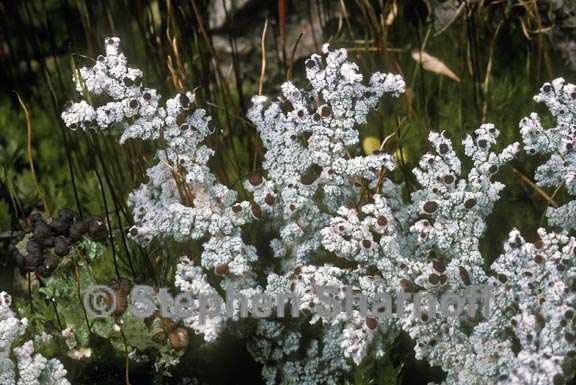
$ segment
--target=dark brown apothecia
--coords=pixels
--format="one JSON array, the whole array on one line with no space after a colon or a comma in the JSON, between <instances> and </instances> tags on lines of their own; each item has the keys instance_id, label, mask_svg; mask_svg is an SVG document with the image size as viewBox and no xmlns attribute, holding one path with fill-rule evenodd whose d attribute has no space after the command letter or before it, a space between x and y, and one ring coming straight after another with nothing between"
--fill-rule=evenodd
<instances>
[{"instance_id":1,"label":"dark brown apothecia","mask_svg":"<svg viewBox=\"0 0 576 385\"><path fill-rule=\"evenodd\" d=\"M189 338L187 329L182 327L178 327L169 333L168 337L170 344L175 350L180 351L184 350L188 347L189 343Z\"/></svg>"},{"instance_id":2,"label":"dark brown apothecia","mask_svg":"<svg viewBox=\"0 0 576 385\"><path fill-rule=\"evenodd\" d=\"M430 214L434 213L438 208L439 206L437 202L433 201L428 201L423 205L423 209L426 213Z\"/></svg>"},{"instance_id":3,"label":"dark brown apothecia","mask_svg":"<svg viewBox=\"0 0 576 385\"><path fill-rule=\"evenodd\" d=\"M215 266L214 269L215 274L222 276L228 274L229 272L229 268L228 264L219 264Z\"/></svg>"},{"instance_id":4,"label":"dark brown apothecia","mask_svg":"<svg viewBox=\"0 0 576 385\"><path fill-rule=\"evenodd\" d=\"M263 180L262 176L261 176L257 174L251 174L248 178L249 183L253 186L256 187L262 184Z\"/></svg>"},{"instance_id":5,"label":"dark brown apothecia","mask_svg":"<svg viewBox=\"0 0 576 385\"><path fill-rule=\"evenodd\" d=\"M376 319L372 318L367 318L365 322L367 327L372 330L376 329L378 325L378 323Z\"/></svg>"},{"instance_id":6,"label":"dark brown apothecia","mask_svg":"<svg viewBox=\"0 0 576 385\"><path fill-rule=\"evenodd\" d=\"M384 216L380 216L379 218L378 216L377 223L378 225L383 227L387 225L388 223L388 221L386 217Z\"/></svg>"},{"instance_id":7,"label":"dark brown apothecia","mask_svg":"<svg viewBox=\"0 0 576 385\"><path fill-rule=\"evenodd\" d=\"M102 219L97 217L94 217L88 220L88 232L93 241L102 241L106 239L108 235L107 227L105 223Z\"/></svg>"},{"instance_id":8,"label":"dark brown apothecia","mask_svg":"<svg viewBox=\"0 0 576 385\"><path fill-rule=\"evenodd\" d=\"M253 200L250 204L251 206L251 210L252 214L255 218L260 219L262 216L262 211L261 207L255 202Z\"/></svg>"},{"instance_id":9,"label":"dark brown apothecia","mask_svg":"<svg viewBox=\"0 0 576 385\"><path fill-rule=\"evenodd\" d=\"M468 272L463 266L459 266L459 274L461 279L464 284L464 285L469 286L471 283L470 276Z\"/></svg>"}]
</instances>

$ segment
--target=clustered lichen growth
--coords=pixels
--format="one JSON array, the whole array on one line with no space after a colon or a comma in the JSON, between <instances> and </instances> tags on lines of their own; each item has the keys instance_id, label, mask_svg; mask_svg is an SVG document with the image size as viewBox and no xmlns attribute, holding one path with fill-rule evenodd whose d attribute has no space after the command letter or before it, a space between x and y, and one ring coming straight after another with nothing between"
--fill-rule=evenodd
<instances>
[{"instance_id":1,"label":"clustered lichen growth","mask_svg":"<svg viewBox=\"0 0 576 385\"><path fill-rule=\"evenodd\" d=\"M35 352L34 342L31 340L25 342L19 346L14 346L14 342L25 334L28 323L27 319L18 319L10 308L11 304L11 298L6 292L0 292L0 383L4 385L70 385L70 382L65 378L67 373L60 361L56 359L47 359L42 354ZM15 357L15 363L12 357Z\"/></svg>"},{"instance_id":2,"label":"clustered lichen growth","mask_svg":"<svg viewBox=\"0 0 576 385\"><path fill-rule=\"evenodd\" d=\"M539 239L531 244L513 229L500 257L488 268L479 250L479 241L504 185L494 179L498 171L516 156L520 146L517 142L496 153L493 149L500 132L491 124L485 124L463 139L464 152L473 166L465 171L453 148L453 141L443 133L431 132L428 138L432 151L424 155L413 172L420 187L406 196L404 186L389 179L397 164L394 157L379 151L363 156L359 151L359 128L384 95L397 97L404 91L405 83L399 75L376 73L366 82L344 49L334 49L327 45L305 62L308 88L300 89L291 82L283 83L281 97L254 96L248 116L257 129L265 149L262 175L251 175L243 183L251 198L242 202L235 190L220 183L206 164L214 152L202 142L213 132L207 111L196 107L193 93L181 93L163 102L159 93L142 85L143 72L128 67L117 38L106 39L106 56L99 56L93 68L81 68L74 81L83 99L67 107L61 116L69 128L88 130L120 129L120 143L130 139L163 140L154 165L147 172L147 180L128 196L136 222L129 235L143 246L157 238L176 241L201 240L202 254L183 256L175 274L175 286L196 295L221 293L227 287L252 299L257 294L295 293L300 299L299 317L257 319L248 347L269 384L335 384L353 368L368 358L381 359L402 330L414 338L416 357L439 366L447 373L445 384L563 384L572 377L576 353L574 327L576 239L568 235L576 226L576 200L548 210L548 222L560 228L538 230ZM363 293L375 304L382 293L459 292L476 285L489 285L495 293L493 309L482 317L470 312L458 317L416 317L415 309L409 305L404 316L387 318L367 317L357 310L328 319L313 310L321 302L317 288L323 285L342 289L334 295L343 297L347 286ZM535 100L544 102L558 122L556 128L544 129L536 113L519 123L526 152L550 154L550 159L536 170L536 183L543 187L565 187L569 194L576 195L576 87L559 79L544 85ZM242 238L242 229L254 222L264 222L274 235L269 244L275 263L263 269L259 250ZM234 309L234 317L216 316L204 322L196 317L183 320L183 324L212 342L231 324L238 322L240 309ZM22 349L16 355L31 358ZM106 102L92 104L95 97Z\"/></svg>"}]
</instances>

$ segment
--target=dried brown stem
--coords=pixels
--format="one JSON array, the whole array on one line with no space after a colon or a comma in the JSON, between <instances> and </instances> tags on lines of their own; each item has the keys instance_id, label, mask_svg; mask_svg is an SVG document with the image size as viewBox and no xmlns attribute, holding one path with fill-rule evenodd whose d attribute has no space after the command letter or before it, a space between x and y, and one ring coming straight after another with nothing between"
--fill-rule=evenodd
<instances>
[{"instance_id":1,"label":"dried brown stem","mask_svg":"<svg viewBox=\"0 0 576 385\"><path fill-rule=\"evenodd\" d=\"M262 34L261 45L262 58L261 63L261 71L259 81L258 94L262 96L263 90L263 85L265 73L266 65L266 39L268 24L268 19L266 19L263 30Z\"/></svg>"}]
</instances>

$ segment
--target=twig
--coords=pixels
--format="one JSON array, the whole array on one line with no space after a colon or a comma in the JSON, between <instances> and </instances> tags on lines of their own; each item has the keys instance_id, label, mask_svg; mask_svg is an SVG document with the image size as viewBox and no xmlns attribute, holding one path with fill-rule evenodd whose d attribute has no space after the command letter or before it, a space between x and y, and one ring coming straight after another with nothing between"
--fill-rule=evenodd
<instances>
[{"instance_id":1,"label":"twig","mask_svg":"<svg viewBox=\"0 0 576 385\"><path fill-rule=\"evenodd\" d=\"M167 57L167 66L171 76L172 81L174 86L179 92L183 92L184 88L183 80L185 77L177 44L177 39L175 34L171 37L170 30L170 24L168 24L166 31L166 36L170 44L169 45L172 51L173 58L170 54Z\"/></svg>"},{"instance_id":2,"label":"twig","mask_svg":"<svg viewBox=\"0 0 576 385\"><path fill-rule=\"evenodd\" d=\"M32 286L31 275L33 273L28 273L27 275L28 293L28 297L30 305L30 310L32 314L35 313L33 302L32 290Z\"/></svg>"},{"instance_id":3,"label":"twig","mask_svg":"<svg viewBox=\"0 0 576 385\"><path fill-rule=\"evenodd\" d=\"M84 318L90 335L94 334L93 333L92 329L86 309L83 305L83 297L81 292L80 275L79 270L78 263L74 257L73 260L75 269L76 291L76 293L80 302L82 309Z\"/></svg>"},{"instance_id":4,"label":"twig","mask_svg":"<svg viewBox=\"0 0 576 385\"><path fill-rule=\"evenodd\" d=\"M39 184L35 170L32 155L32 126L29 111L19 94L15 92L19 102L24 112L26 121L27 129L27 155L29 164L31 171L33 181L36 190L42 201L45 212L49 212L47 202Z\"/></svg>"},{"instance_id":5,"label":"twig","mask_svg":"<svg viewBox=\"0 0 576 385\"><path fill-rule=\"evenodd\" d=\"M303 33L300 33L293 47L288 65L287 76L287 80L291 80L292 78L293 68L293 64L296 50L298 45L300 41L303 36Z\"/></svg>"},{"instance_id":6,"label":"twig","mask_svg":"<svg viewBox=\"0 0 576 385\"><path fill-rule=\"evenodd\" d=\"M504 22L498 23L498 25L489 46L489 59L487 64L485 78L483 84L483 90L484 96L488 94L490 78L491 77L493 62L494 50L497 37ZM488 98L484 98L484 103L482 109L481 117L482 121L485 121L486 116L488 108Z\"/></svg>"},{"instance_id":7,"label":"twig","mask_svg":"<svg viewBox=\"0 0 576 385\"><path fill-rule=\"evenodd\" d=\"M124 332L121 328L120 331L122 338L125 350L125 381L126 385L131 385L129 373L130 373L130 368L129 364L130 364L129 354L128 341Z\"/></svg>"},{"instance_id":8,"label":"twig","mask_svg":"<svg viewBox=\"0 0 576 385\"><path fill-rule=\"evenodd\" d=\"M261 42L262 60L260 77L259 82L259 95L262 95L263 91L263 86L266 64L266 47L265 42L267 31L268 23L268 19L266 19L263 30Z\"/></svg>"},{"instance_id":9,"label":"twig","mask_svg":"<svg viewBox=\"0 0 576 385\"><path fill-rule=\"evenodd\" d=\"M119 280L121 278L118 266L116 251L114 243L114 238L111 233L112 226L109 217L109 212L106 197L104 186L102 180L98 171L95 166L94 170L100 189L105 212L106 213L105 217L106 217L108 233L109 237L108 239L110 243L111 247L114 266L115 272Z\"/></svg>"},{"instance_id":10,"label":"twig","mask_svg":"<svg viewBox=\"0 0 576 385\"><path fill-rule=\"evenodd\" d=\"M543 190L528 178L515 168L512 168L513 172L519 176L523 181L531 187L540 195L550 204L556 208L558 207L558 204Z\"/></svg>"},{"instance_id":11,"label":"twig","mask_svg":"<svg viewBox=\"0 0 576 385\"><path fill-rule=\"evenodd\" d=\"M348 51L351 52L404 52L408 50L405 48L398 48L378 47L352 47L348 48L344 48Z\"/></svg>"},{"instance_id":12,"label":"twig","mask_svg":"<svg viewBox=\"0 0 576 385\"><path fill-rule=\"evenodd\" d=\"M279 22L280 36L282 52L282 57L284 66L286 66L286 27L286 4L285 0L278 0L278 16Z\"/></svg>"}]
</instances>

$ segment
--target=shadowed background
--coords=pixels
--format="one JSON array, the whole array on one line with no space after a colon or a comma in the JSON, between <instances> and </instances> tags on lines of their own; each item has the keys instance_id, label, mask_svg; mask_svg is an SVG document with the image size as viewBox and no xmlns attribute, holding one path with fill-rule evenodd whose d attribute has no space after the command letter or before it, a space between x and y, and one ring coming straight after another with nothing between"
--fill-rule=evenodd
<instances>
[{"instance_id":1,"label":"shadowed background","mask_svg":"<svg viewBox=\"0 0 576 385\"><path fill-rule=\"evenodd\" d=\"M483 123L492 122L502 131L499 148L519 139L518 121L532 111L543 111L531 99L543 82L562 76L571 82L576 66L576 6L564 1L517 1L353 0L341 1L317 0L112 1L0 0L0 252L0 289L26 295L25 282L19 277L6 249L29 213L39 209L52 213L69 206L84 216L94 214L107 215L117 231L125 231L131 224L125 196L140 183L154 153L153 145L135 141L121 147L109 133L88 134L66 130L59 116L65 102L74 97L72 69L90 63L103 49L104 36L119 36L130 65L144 70L144 84L168 95L184 90L195 90L200 107L206 108L220 130L207 141L216 152L210 166L221 181L240 190L240 180L259 169L264 152L255 129L245 116L251 98L262 86L263 94L278 95L280 83L289 79L304 87L304 60L326 42L346 49L365 75L375 71L400 73L406 79L407 91L398 101L385 100L359 132L366 152L395 132L385 149L398 157L400 165L393 178L406 181L408 192L416 183L411 171L427 148L426 140L429 130L444 130L455 139L457 151L463 154L459 139ZM546 223L543 214L551 201L564 202L563 191L538 191L530 184L537 159L522 154L498 176L508 185L491 218L481 244L488 264L498 255L505 236L515 226L533 241L538 226ZM190 371L208 384L260 383L259 369L237 339L228 336L215 346L191 349L178 371ZM441 372L414 360L409 341L400 338L389 362L359 368L350 383L419 384L441 379ZM161 244L145 251L130 243L125 249L120 243L108 245L118 253L123 271L130 271L127 259L131 253L134 279L145 281L153 275L157 283L167 285L181 250ZM110 359L104 343L94 361L71 370L78 384L114 383L123 377L121 360ZM146 374L150 368L133 369L133 385L146 384L156 380ZM19 96L31 115L29 130ZM112 269L104 264L98 267L103 277ZM188 250L198 250L198 244L189 244Z\"/></svg>"}]
</instances>

